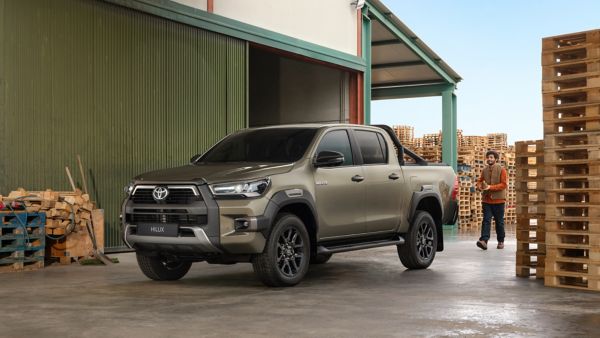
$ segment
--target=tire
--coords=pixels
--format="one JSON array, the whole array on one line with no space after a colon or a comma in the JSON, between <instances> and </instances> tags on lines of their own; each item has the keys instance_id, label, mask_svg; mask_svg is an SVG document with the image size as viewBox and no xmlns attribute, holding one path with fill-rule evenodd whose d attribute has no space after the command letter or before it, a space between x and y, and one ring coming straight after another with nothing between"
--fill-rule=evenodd
<instances>
[{"instance_id":1,"label":"tire","mask_svg":"<svg viewBox=\"0 0 600 338\"><path fill-rule=\"evenodd\" d=\"M316 255L312 255L310 260L310 264L324 264L329 261L332 256L332 254L314 254Z\"/></svg>"},{"instance_id":2,"label":"tire","mask_svg":"<svg viewBox=\"0 0 600 338\"><path fill-rule=\"evenodd\" d=\"M165 258L160 256L146 256L139 253L136 253L138 264L142 272L150 279L158 281L172 281L181 279L189 270L192 263L183 261L169 261Z\"/></svg>"},{"instance_id":3,"label":"tire","mask_svg":"<svg viewBox=\"0 0 600 338\"><path fill-rule=\"evenodd\" d=\"M268 239L263 253L254 256L252 260L254 271L262 282L267 286L280 287L292 286L298 284L302 279L308 270L310 258L310 251L309 236L304 224L299 218L292 214L286 213L282 213L275 219L273 228Z\"/></svg>"},{"instance_id":4,"label":"tire","mask_svg":"<svg viewBox=\"0 0 600 338\"><path fill-rule=\"evenodd\" d=\"M422 211L417 211L412 223L410 229L405 238L405 244L396 246L400 260L405 267L409 269L424 269L430 266L435 257L437 246L437 232L435 223L432 217L428 212Z\"/></svg>"}]
</instances>

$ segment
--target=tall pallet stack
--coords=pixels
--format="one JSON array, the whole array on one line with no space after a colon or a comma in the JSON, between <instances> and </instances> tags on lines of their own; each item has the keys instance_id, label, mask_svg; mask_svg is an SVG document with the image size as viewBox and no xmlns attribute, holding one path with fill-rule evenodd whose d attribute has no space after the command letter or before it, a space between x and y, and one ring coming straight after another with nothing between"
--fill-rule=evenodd
<instances>
[{"instance_id":1,"label":"tall pallet stack","mask_svg":"<svg viewBox=\"0 0 600 338\"><path fill-rule=\"evenodd\" d=\"M544 168L544 140L516 142L515 148L516 152L516 179L517 207L516 211L517 223L516 235L517 239L516 266L516 275L520 277L534 276L539 279L543 279L546 253L545 246L545 203Z\"/></svg>"},{"instance_id":2,"label":"tall pallet stack","mask_svg":"<svg viewBox=\"0 0 600 338\"><path fill-rule=\"evenodd\" d=\"M477 222L473 222L474 212L472 209L471 196L475 193L475 189L473 176L473 172L470 166L462 164L458 166L458 172L457 174L459 182L458 206L459 208L459 227L471 229Z\"/></svg>"},{"instance_id":3,"label":"tall pallet stack","mask_svg":"<svg viewBox=\"0 0 600 338\"><path fill-rule=\"evenodd\" d=\"M546 174L546 246L547 250L545 276L545 285L550 286L600 291L600 30L544 38L542 42L543 94Z\"/></svg>"},{"instance_id":4,"label":"tall pallet stack","mask_svg":"<svg viewBox=\"0 0 600 338\"><path fill-rule=\"evenodd\" d=\"M505 224L516 224L516 178L516 156L514 147L509 147L501 152L502 155L501 162L507 172L507 191L505 213Z\"/></svg>"}]
</instances>

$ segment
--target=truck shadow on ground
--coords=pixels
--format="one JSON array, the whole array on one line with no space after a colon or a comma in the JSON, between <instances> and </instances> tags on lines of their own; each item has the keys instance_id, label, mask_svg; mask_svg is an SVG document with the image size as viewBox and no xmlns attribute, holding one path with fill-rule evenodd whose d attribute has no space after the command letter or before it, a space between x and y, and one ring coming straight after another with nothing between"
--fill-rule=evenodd
<instances>
[{"instance_id":1,"label":"truck shadow on ground","mask_svg":"<svg viewBox=\"0 0 600 338\"><path fill-rule=\"evenodd\" d=\"M320 265L311 265L308 272L298 286L307 287L313 287L317 286L321 288L342 286L349 287L361 287L367 284L371 286L385 285L393 282L404 283L422 282L423 278L443 278L443 274L437 271L428 269L424 270L408 270L399 263L396 265L381 261L347 261L339 260ZM232 266L207 265L199 262L203 265L192 269L188 275L179 281L169 282L140 281L131 283L146 286L153 283L157 283L161 285L174 285L190 287L206 286L219 287L250 288L265 287L254 273L251 264L242 263Z\"/></svg>"}]
</instances>

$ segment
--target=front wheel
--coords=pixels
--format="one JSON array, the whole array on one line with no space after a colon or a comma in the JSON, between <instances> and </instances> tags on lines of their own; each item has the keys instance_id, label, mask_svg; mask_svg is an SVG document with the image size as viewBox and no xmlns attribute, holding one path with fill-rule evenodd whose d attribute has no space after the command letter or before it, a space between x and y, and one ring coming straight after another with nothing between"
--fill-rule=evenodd
<instances>
[{"instance_id":1,"label":"front wheel","mask_svg":"<svg viewBox=\"0 0 600 338\"><path fill-rule=\"evenodd\" d=\"M160 256L146 256L136 252L136 256L138 264L141 270L148 278L159 281L171 280L177 280L182 278L189 270L191 266L191 262L182 261L175 258L172 259Z\"/></svg>"},{"instance_id":2,"label":"front wheel","mask_svg":"<svg viewBox=\"0 0 600 338\"><path fill-rule=\"evenodd\" d=\"M397 246L398 255L403 265L409 269L424 269L430 266L434 259L436 253L437 243L437 233L435 223L431 215L425 211L418 211L405 238L405 244Z\"/></svg>"},{"instance_id":3,"label":"front wheel","mask_svg":"<svg viewBox=\"0 0 600 338\"><path fill-rule=\"evenodd\" d=\"M252 261L254 270L262 282L268 286L292 286L300 282L306 273L308 269L310 258L309 237L305 226L301 220L293 214L283 213L276 218L273 228L265 246L264 252L255 256Z\"/></svg>"}]
</instances>

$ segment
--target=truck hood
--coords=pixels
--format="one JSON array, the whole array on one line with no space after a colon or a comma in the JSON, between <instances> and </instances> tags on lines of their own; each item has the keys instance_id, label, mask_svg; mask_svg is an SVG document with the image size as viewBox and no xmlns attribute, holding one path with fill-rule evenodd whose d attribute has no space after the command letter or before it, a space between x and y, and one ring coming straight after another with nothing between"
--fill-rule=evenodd
<instances>
[{"instance_id":1,"label":"truck hood","mask_svg":"<svg viewBox=\"0 0 600 338\"><path fill-rule=\"evenodd\" d=\"M210 163L208 164L199 164L195 165L191 164L179 167L172 168L148 172L135 177L135 180L140 181L165 182L186 181L204 181L208 184L231 181L236 181L266 177L267 176L289 172L293 168L293 163L288 164L276 163L222 163L214 164Z\"/></svg>"}]
</instances>

